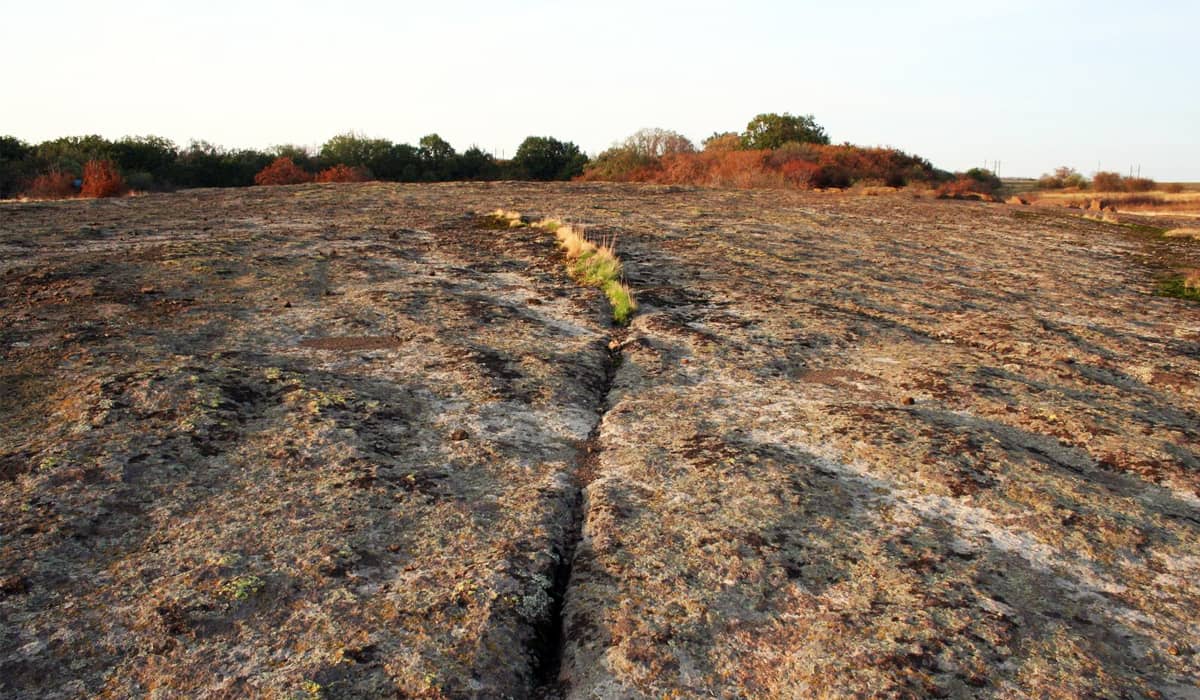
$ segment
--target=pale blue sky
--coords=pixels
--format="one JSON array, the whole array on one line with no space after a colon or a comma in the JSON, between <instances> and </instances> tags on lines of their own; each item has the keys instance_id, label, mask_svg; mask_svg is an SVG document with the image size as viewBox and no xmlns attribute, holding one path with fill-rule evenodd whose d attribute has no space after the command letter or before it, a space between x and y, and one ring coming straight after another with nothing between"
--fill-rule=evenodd
<instances>
[{"instance_id":1,"label":"pale blue sky","mask_svg":"<svg viewBox=\"0 0 1200 700\"><path fill-rule=\"evenodd\" d=\"M0 132L34 142L68 134L160 134L184 144L193 137L229 146L263 147L279 143L317 144L346 129L412 143L434 130L461 151L472 144L509 155L526 135L553 135L595 153L641 127L670 127L698 141L714 131L739 130L758 112L812 113L836 142L893 146L925 156L944 169L963 169L999 159L1001 175L1034 176L1066 163L1090 174L1098 166L1124 172L1140 163L1143 175L1165 180L1200 180L1200 2L880 2L663 2L615 0L604 2L331 2L45 2L4 1L0 13L0 65L5 66L0 102Z\"/></svg>"}]
</instances>

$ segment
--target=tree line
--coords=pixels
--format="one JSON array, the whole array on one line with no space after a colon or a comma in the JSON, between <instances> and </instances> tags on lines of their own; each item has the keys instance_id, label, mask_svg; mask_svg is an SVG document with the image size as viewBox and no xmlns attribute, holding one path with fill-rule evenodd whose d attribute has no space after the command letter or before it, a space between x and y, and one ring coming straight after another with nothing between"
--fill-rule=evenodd
<instances>
[{"instance_id":1,"label":"tree line","mask_svg":"<svg viewBox=\"0 0 1200 700\"><path fill-rule=\"evenodd\" d=\"M315 150L287 143L266 150L222 148L205 141L193 141L185 148L159 136L133 136L111 141L99 136L64 137L32 145L10 136L0 137L0 198L24 193L33 197L73 196L87 190L115 195L130 189L148 191L188 188L376 180L412 182L467 180L603 180L728 187L844 188L856 185L947 187L947 194L996 191L1001 184L993 173L978 168L960 175L936 169L927 159L892 148L834 144L812 115L765 113L753 117L742 132L718 132L704 140L700 149L680 133L663 129L643 129L589 160L576 144L544 136L530 136L523 141L512 159L501 160L473 145L461 153L436 133L422 137L415 146L351 132L336 135Z\"/></svg>"},{"instance_id":2,"label":"tree line","mask_svg":"<svg viewBox=\"0 0 1200 700\"><path fill-rule=\"evenodd\" d=\"M498 159L474 145L460 153L436 133L424 136L416 146L349 132L329 138L316 152L301 146L286 144L267 149L229 149L204 141L193 141L184 148L160 136L130 136L112 141L97 135L63 137L32 145L12 136L0 136L0 199L20 195L35 179L52 175L70 181L81 181L88 162L111 162L130 188L146 191L199 187L234 187L255 185L255 175L280 158L287 158L304 170L314 173L337 165L358 169L372 179L409 182L512 179L565 180L581 174L588 160L576 144L544 136L532 136L524 140L511 160Z\"/></svg>"}]
</instances>

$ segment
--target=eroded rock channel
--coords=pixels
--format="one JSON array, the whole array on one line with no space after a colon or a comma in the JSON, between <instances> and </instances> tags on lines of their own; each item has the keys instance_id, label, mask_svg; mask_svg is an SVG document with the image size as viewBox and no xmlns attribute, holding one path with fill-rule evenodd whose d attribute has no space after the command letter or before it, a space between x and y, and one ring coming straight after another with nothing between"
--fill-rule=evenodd
<instances>
[{"instance_id":1,"label":"eroded rock channel","mask_svg":"<svg viewBox=\"0 0 1200 700\"><path fill-rule=\"evenodd\" d=\"M328 185L182 193L109 202L0 205L0 622L0 693L7 697L604 697L1189 697L1200 676L1194 631L1200 622L1200 310L1184 301L1153 297L1155 255L1196 256L1181 244L1165 252L1112 226L998 206L768 192L728 192L614 185ZM476 213L501 207L569 220L616 237L641 309L625 331L612 328L604 297L569 280L550 235L479 228Z\"/></svg>"}]
</instances>

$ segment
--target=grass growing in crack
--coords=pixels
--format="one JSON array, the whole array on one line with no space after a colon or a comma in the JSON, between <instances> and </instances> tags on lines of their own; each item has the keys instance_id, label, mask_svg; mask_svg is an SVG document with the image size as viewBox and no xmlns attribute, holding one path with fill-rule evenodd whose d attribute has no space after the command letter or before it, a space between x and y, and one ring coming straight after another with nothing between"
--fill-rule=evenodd
<instances>
[{"instance_id":1,"label":"grass growing in crack","mask_svg":"<svg viewBox=\"0 0 1200 700\"><path fill-rule=\"evenodd\" d=\"M1130 222L1112 222L1117 225L1138 233L1147 234L1155 236L1161 236L1167 233L1167 229L1161 227L1149 225Z\"/></svg>"},{"instance_id":2,"label":"grass growing in crack","mask_svg":"<svg viewBox=\"0 0 1200 700\"><path fill-rule=\"evenodd\" d=\"M637 306L630 288L622 282L622 264L615 252L615 238L597 243L589 239L581 227L568 225L556 219L546 219L532 225L554 233L567 258L570 275L579 283L600 288L609 300L614 321L619 324L627 324Z\"/></svg>"},{"instance_id":3,"label":"grass growing in crack","mask_svg":"<svg viewBox=\"0 0 1200 700\"><path fill-rule=\"evenodd\" d=\"M1179 276L1168 279L1160 283L1158 290L1159 295L1196 301L1200 301L1200 268Z\"/></svg>"}]
</instances>

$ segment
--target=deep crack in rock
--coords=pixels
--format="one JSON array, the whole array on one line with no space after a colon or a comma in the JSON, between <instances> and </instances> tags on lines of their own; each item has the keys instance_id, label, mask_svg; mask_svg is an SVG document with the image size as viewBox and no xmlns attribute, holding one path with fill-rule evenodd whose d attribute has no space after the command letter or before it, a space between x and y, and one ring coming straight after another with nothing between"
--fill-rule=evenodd
<instances>
[{"instance_id":1,"label":"deep crack in rock","mask_svg":"<svg viewBox=\"0 0 1200 700\"><path fill-rule=\"evenodd\" d=\"M559 678L564 648L564 609L570 590L574 558L586 518L583 511L584 491L595 477L600 451L600 433L605 415L610 408L609 397L622 357L622 338L627 332L619 328L614 331L614 339L608 346L604 364L604 379L597 392L597 419L586 442L582 445L571 475L571 525L564 538L555 548L558 559L553 578L553 587L550 593L552 603L549 616L535 631L533 655L534 660L534 689L532 697L544 700L553 700L566 697L568 685Z\"/></svg>"}]
</instances>

